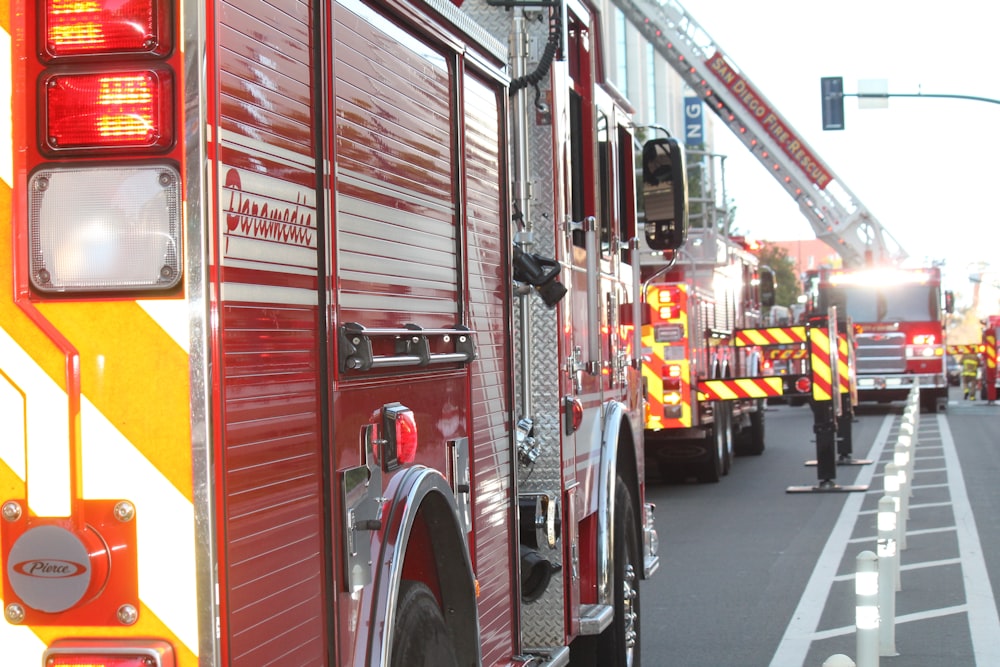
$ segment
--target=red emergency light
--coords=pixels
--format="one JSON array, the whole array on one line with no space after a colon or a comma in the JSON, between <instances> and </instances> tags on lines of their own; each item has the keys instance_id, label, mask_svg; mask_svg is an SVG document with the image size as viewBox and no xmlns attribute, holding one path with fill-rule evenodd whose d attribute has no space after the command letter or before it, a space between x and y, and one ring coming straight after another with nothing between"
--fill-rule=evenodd
<instances>
[{"instance_id":1,"label":"red emergency light","mask_svg":"<svg viewBox=\"0 0 1000 667\"><path fill-rule=\"evenodd\" d=\"M56 640L43 654L43 664L47 667L174 667L176 663L174 650L166 641L115 638L101 639L80 638Z\"/></svg>"},{"instance_id":2,"label":"red emergency light","mask_svg":"<svg viewBox=\"0 0 1000 667\"><path fill-rule=\"evenodd\" d=\"M154 0L131 0L127 3L120 0L45 0L41 20L42 57L47 60L76 57L121 54L159 56L167 55L172 47L171 31L167 15L167 3Z\"/></svg>"},{"instance_id":3,"label":"red emergency light","mask_svg":"<svg viewBox=\"0 0 1000 667\"><path fill-rule=\"evenodd\" d=\"M415 460L418 447L418 432L414 414L412 410L398 403L386 404L381 410L382 430L382 437L380 441L380 454L384 470L390 471L404 465L408 465Z\"/></svg>"},{"instance_id":4,"label":"red emergency light","mask_svg":"<svg viewBox=\"0 0 1000 667\"><path fill-rule=\"evenodd\" d=\"M41 86L44 97L45 120L42 129L44 136L40 137L43 147L52 152L100 149L160 150L171 146L173 141L172 76L166 67L140 70L78 73L51 73L44 77Z\"/></svg>"}]
</instances>

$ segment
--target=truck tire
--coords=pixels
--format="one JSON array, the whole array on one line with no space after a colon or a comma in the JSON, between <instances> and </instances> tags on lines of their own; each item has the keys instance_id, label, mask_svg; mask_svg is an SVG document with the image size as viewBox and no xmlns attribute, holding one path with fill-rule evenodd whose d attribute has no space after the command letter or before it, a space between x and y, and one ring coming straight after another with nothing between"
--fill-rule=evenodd
<instances>
[{"instance_id":1,"label":"truck tire","mask_svg":"<svg viewBox=\"0 0 1000 667\"><path fill-rule=\"evenodd\" d=\"M727 438L726 432L728 428L721 402L715 408L714 420L708 436L704 441L707 452L707 456L700 466L698 474L699 481L703 483L718 483L728 471L726 467L726 459L728 455L728 449L731 445L731 437Z\"/></svg>"},{"instance_id":2,"label":"truck tire","mask_svg":"<svg viewBox=\"0 0 1000 667\"><path fill-rule=\"evenodd\" d=\"M765 451L765 414L762 406L758 406L757 410L749 414L749 419L750 423L749 427L740 433L740 437L737 441L737 454L741 455L759 456Z\"/></svg>"},{"instance_id":3,"label":"truck tire","mask_svg":"<svg viewBox=\"0 0 1000 667\"><path fill-rule=\"evenodd\" d=\"M443 614L431 590L422 582L410 580L402 580L396 609L391 661L392 667L457 667L458 663L451 643Z\"/></svg>"},{"instance_id":4,"label":"truck tire","mask_svg":"<svg viewBox=\"0 0 1000 667\"><path fill-rule=\"evenodd\" d=\"M723 475L728 475L732 468L735 456L735 446L734 423L732 404L727 402L723 411L723 436L725 440L723 468Z\"/></svg>"},{"instance_id":5,"label":"truck tire","mask_svg":"<svg viewBox=\"0 0 1000 667\"><path fill-rule=\"evenodd\" d=\"M597 664L601 667L640 667L640 610L639 581L642 562L639 545L638 525L631 493L623 478L617 477L615 488L615 507L613 578L612 584L614 608L614 617L611 625L600 635L597 649Z\"/></svg>"}]
</instances>

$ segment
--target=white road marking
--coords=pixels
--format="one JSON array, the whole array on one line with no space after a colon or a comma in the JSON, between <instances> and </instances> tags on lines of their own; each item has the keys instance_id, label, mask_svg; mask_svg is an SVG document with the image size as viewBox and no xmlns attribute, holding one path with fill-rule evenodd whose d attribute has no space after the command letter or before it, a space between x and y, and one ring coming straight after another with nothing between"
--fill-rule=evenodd
<instances>
[{"instance_id":1,"label":"white road marking","mask_svg":"<svg viewBox=\"0 0 1000 667\"><path fill-rule=\"evenodd\" d=\"M925 620L960 614L967 614L973 650L978 665L1000 665L1000 622L990 580L954 442L945 416L940 413L937 417L948 483L943 485L928 485L917 488L949 487L956 526L908 532L908 535L956 532L961 558L903 565L904 570L960 564L962 571L966 604L927 610L895 617L895 624ZM803 665L813 642L854 633L854 625L820 631L816 630L833 582L853 579L853 574L830 576L837 571L848 543L871 542L874 546L875 536L851 539L865 494L849 494L814 569L770 665L776 667ZM890 415L884 420L867 458L878 461L885 446L894 418ZM868 484L874 475L872 468L860 471L856 484Z\"/></svg>"},{"instance_id":2,"label":"white road marking","mask_svg":"<svg viewBox=\"0 0 1000 667\"><path fill-rule=\"evenodd\" d=\"M951 491L960 555L963 563L962 570L973 650L978 665L1000 665L1000 621L971 506L968 498L964 479L952 436L944 415L939 414L938 418Z\"/></svg>"},{"instance_id":3,"label":"white road marking","mask_svg":"<svg viewBox=\"0 0 1000 667\"><path fill-rule=\"evenodd\" d=\"M820 618L824 610L832 581L853 531L865 493L850 493L826 543L770 664L771 667L787 667L803 664L816 634ZM875 461L879 460L888 438L894 419L894 415L887 415L884 420L871 449L865 458ZM870 482L876 466L865 466L859 473L856 484L864 485Z\"/></svg>"}]
</instances>

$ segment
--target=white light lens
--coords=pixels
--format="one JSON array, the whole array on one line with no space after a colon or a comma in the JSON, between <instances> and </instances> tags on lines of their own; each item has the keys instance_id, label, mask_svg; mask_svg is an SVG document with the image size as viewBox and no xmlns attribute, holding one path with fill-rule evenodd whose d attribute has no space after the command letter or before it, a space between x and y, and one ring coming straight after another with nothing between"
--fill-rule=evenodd
<instances>
[{"instance_id":1,"label":"white light lens","mask_svg":"<svg viewBox=\"0 0 1000 667\"><path fill-rule=\"evenodd\" d=\"M148 290L170 289L181 279L181 204L179 175L173 167L160 164L104 168L45 169L33 174L29 185L30 199L29 221L30 275L33 287L45 292Z\"/></svg>"}]
</instances>

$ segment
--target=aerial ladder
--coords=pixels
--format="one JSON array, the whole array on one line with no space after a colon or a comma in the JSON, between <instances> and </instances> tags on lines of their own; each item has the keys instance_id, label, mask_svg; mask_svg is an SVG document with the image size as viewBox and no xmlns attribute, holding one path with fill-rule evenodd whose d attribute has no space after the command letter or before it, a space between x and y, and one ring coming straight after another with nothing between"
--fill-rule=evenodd
<instances>
[{"instance_id":1,"label":"aerial ladder","mask_svg":"<svg viewBox=\"0 0 1000 667\"><path fill-rule=\"evenodd\" d=\"M798 204L818 238L826 243L840 255L846 267L900 262L908 256L898 243L807 143L682 5L675 0L612 0L685 82L741 141Z\"/></svg>"}]
</instances>

